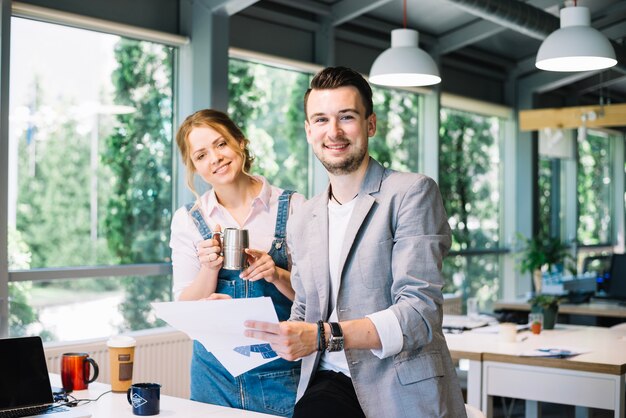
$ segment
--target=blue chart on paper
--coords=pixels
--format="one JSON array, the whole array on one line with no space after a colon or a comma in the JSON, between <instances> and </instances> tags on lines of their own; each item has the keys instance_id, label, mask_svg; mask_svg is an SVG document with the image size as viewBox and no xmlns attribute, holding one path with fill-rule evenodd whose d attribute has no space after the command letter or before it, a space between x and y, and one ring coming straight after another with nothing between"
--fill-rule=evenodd
<instances>
[{"instance_id":1,"label":"blue chart on paper","mask_svg":"<svg viewBox=\"0 0 626 418\"><path fill-rule=\"evenodd\" d=\"M270 344L257 344L253 345L235 347L233 350L247 357L250 357L251 353L261 353L262 357L267 359L277 357L277 353L271 348Z\"/></svg>"}]
</instances>

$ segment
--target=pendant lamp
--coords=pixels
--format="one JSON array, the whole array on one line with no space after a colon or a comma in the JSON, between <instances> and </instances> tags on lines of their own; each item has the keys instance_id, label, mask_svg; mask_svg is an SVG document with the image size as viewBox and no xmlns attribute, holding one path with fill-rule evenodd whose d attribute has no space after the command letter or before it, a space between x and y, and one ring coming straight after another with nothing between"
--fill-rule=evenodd
<instances>
[{"instance_id":1,"label":"pendant lamp","mask_svg":"<svg viewBox=\"0 0 626 418\"><path fill-rule=\"evenodd\" d=\"M539 49L536 60L536 67L542 70L550 71L569 72L598 70L608 68L617 64L615 52L609 40L601 33L590 26L590 14L589 9L585 7L574 6L560 9L560 29L556 30L545 39Z\"/></svg>"},{"instance_id":2,"label":"pendant lamp","mask_svg":"<svg viewBox=\"0 0 626 418\"><path fill-rule=\"evenodd\" d=\"M369 76L369 81L374 84L401 87L434 85L442 81L436 64L430 55L418 47L419 36L417 31L406 28L406 0L404 0L404 28L392 30L391 35L391 47L379 55L372 65Z\"/></svg>"}]
</instances>

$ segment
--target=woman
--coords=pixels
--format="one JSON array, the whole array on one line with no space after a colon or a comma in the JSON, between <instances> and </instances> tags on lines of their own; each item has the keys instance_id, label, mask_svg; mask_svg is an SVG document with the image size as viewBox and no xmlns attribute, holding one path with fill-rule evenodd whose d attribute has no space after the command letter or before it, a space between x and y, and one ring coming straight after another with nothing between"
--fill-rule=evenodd
<instances>
[{"instance_id":1,"label":"woman","mask_svg":"<svg viewBox=\"0 0 626 418\"><path fill-rule=\"evenodd\" d=\"M303 196L271 186L264 177L249 175L252 160L248 148L249 141L227 115L216 110L207 109L191 114L180 127L175 137L187 170L187 184L196 197L196 201L177 210L172 220L171 239L174 295L177 300L192 300L270 296L281 321L288 319L294 294L290 281L288 254L285 238L287 218L291 209L296 208L304 202ZM204 402L284 416L291 416L300 372L300 364L279 359L265 364L234 378L199 342L195 340L191 368L191 399ZM221 241L212 235L219 231L224 227L249 229L250 249L247 250L249 266L244 271L222 270ZM200 197L193 187L195 173L213 187Z\"/></svg>"}]
</instances>

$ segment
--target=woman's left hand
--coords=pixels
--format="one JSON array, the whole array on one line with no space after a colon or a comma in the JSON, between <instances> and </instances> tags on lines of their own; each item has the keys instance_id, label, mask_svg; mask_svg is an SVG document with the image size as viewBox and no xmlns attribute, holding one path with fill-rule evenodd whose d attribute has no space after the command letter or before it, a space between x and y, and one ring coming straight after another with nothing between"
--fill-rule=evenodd
<instances>
[{"instance_id":1,"label":"woman's left hand","mask_svg":"<svg viewBox=\"0 0 626 418\"><path fill-rule=\"evenodd\" d=\"M278 273L277 268L273 260L269 254L260 250L250 249L244 249L248 256L249 267L242 272L241 277L246 280L254 281L264 279L268 282L271 283L278 279Z\"/></svg>"}]
</instances>

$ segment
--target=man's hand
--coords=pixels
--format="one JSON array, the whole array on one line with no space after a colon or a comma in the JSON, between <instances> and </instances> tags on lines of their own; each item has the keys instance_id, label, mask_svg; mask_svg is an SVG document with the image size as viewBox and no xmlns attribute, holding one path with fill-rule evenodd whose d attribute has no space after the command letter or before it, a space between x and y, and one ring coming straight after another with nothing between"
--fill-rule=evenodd
<instances>
[{"instance_id":1,"label":"man's hand","mask_svg":"<svg viewBox=\"0 0 626 418\"><path fill-rule=\"evenodd\" d=\"M247 337L255 338L266 341L270 344L273 350L281 357L287 360L294 361L309 355L317 350L317 325L305 322L289 321L284 321L277 324L259 321L249 320L243 324L248 329L243 333Z\"/></svg>"}]
</instances>

